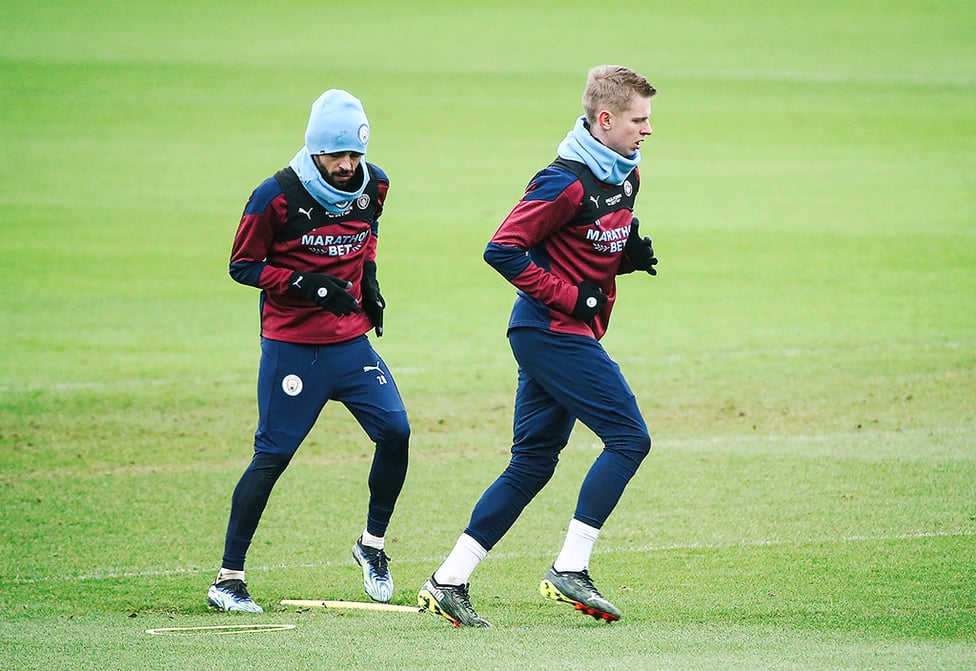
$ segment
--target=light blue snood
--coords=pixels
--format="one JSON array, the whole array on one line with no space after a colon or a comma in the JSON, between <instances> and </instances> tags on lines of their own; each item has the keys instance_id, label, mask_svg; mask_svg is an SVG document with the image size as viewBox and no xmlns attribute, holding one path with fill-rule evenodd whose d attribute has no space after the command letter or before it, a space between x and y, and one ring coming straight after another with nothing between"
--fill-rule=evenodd
<instances>
[{"instance_id":1,"label":"light blue snood","mask_svg":"<svg viewBox=\"0 0 976 671\"><path fill-rule=\"evenodd\" d=\"M586 120L585 116L580 116L573 128L559 145L557 151L559 157L580 162L586 165L600 181L610 184L621 185L629 174L636 168L640 161L640 152L636 151L629 157L623 156L600 142L592 136L585 124Z\"/></svg>"},{"instance_id":2,"label":"light blue snood","mask_svg":"<svg viewBox=\"0 0 976 671\"><path fill-rule=\"evenodd\" d=\"M307 147L303 146L289 164L295 171L306 190L332 214L343 214L364 191L369 181L369 172L366 168L365 161L359 162L363 177L362 182L356 191L348 192L337 189L326 182L309 152Z\"/></svg>"},{"instance_id":3,"label":"light blue snood","mask_svg":"<svg viewBox=\"0 0 976 671\"><path fill-rule=\"evenodd\" d=\"M369 123L360 100L346 91L339 89L328 89L312 105L305 136L305 144L289 164L295 171L306 190L332 214L344 213L364 191L369 181L369 173L363 160L360 164L363 176L362 182L355 191L348 192L337 189L326 182L311 155L344 152L354 152L365 155L370 133Z\"/></svg>"}]
</instances>

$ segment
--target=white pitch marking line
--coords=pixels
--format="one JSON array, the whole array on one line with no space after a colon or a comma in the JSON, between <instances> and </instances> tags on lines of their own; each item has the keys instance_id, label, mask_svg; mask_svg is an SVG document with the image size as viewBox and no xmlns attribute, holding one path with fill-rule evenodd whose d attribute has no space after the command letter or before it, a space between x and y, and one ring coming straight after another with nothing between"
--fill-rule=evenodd
<instances>
[{"instance_id":1,"label":"white pitch marking line","mask_svg":"<svg viewBox=\"0 0 976 671\"><path fill-rule=\"evenodd\" d=\"M762 539L716 543L684 543L648 545L631 548L628 551L653 552L681 550L724 549L788 545L797 546L815 544L871 542L976 536L976 530L951 530L945 531L879 535L854 535L834 537L814 537L782 539ZM0 578L0 584L32 584L52 582L67 582L162 576L193 575L211 573L213 569L178 568L176 569L95 573L71 576L45 576L38 578L24 578L17 576L10 578ZM311 569L347 565L346 560L337 560L293 565L280 564L250 567L249 572L267 572L280 569ZM511 559L539 557L544 555L521 552L492 552L493 557ZM399 559L397 563L419 563L426 564L441 561L444 557L419 557L414 559ZM596 548L594 554L607 554L618 550L609 548L604 549Z\"/></svg>"}]
</instances>

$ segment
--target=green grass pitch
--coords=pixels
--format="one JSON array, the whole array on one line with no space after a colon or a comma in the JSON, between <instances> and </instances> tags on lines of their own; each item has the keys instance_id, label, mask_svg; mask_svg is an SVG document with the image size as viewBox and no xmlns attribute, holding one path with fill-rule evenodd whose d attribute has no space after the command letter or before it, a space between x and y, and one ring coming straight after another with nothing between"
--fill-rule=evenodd
<instances>
[{"instance_id":1,"label":"green grass pitch","mask_svg":"<svg viewBox=\"0 0 976 671\"><path fill-rule=\"evenodd\" d=\"M963 0L721 3L445 2L56 2L12 0L0 7L0 651L6 669L800 669L962 669L976 667L976 212L976 6ZM657 85L637 212L661 259L658 278L626 276L605 345L630 380L653 433L654 448L603 531L591 567L598 585L625 613L618 624L597 623L538 596L538 582L560 545L580 481L600 446L579 426L553 480L473 577L472 597L493 630L456 630L431 615L299 610L277 606L281 599L364 599L349 547L363 525L369 444L343 407L331 405L279 484L248 557L248 580L265 614L249 619L207 612L203 598L219 562L231 491L249 456L256 412L257 294L226 275L230 243L248 193L299 149L310 103L327 87L348 88L363 99L373 127L369 158L390 173L392 186L382 229L379 269L389 308L379 349L394 371L412 419L412 463L389 543L399 604L407 604L451 547L479 494L506 464L516 370L503 333L514 291L480 259L486 241L578 116L586 69L601 63L626 63ZM253 623L296 628L236 635L150 636L145 629Z\"/></svg>"}]
</instances>

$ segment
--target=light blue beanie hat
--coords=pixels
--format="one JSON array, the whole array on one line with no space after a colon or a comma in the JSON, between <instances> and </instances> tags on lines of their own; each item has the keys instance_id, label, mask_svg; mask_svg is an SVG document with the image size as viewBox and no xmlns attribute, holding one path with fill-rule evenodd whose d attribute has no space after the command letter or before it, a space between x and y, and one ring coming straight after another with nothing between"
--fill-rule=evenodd
<instances>
[{"instance_id":1,"label":"light blue beanie hat","mask_svg":"<svg viewBox=\"0 0 976 671\"><path fill-rule=\"evenodd\" d=\"M325 92L313 103L305 136L305 144L310 154L323 154L345 152L366 153L370 131L369 123L361 101L346 91L338 89L330 89Z\"/></svg>"}]
</instances>

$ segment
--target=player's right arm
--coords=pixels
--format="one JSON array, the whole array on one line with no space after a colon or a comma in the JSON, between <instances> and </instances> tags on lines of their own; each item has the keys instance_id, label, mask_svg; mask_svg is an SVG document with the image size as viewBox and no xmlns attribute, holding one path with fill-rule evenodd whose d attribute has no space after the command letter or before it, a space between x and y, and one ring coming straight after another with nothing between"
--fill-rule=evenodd
<instances>
[{"instance_id":1,"label":"player's right arm","mask_svg":"<svg viewBox=\"0 0 976 671\"><path fill-rule=\"evenodd\" d=\"M534 261L529 252L538 246L552 233L570 221L580 208L583 194L582 186L576 177L564 171L550 167L537 174L529 184L525 194L502 223L487 245L484 254L484 260L511 283L526 294L564 313L572 313L579 295L577 284L552 274L548 268ZM540 251L540 259L545 253Z\"/></svg>"},{"instance_id":2,"label":"player's right arm","mask_svg":"<svg viewBox=\"0 0 976 671\"><path fill-rule=\"evenodd\" d=\"M264 181L251 195L245 208L235 237L230 256L229 273L234 280L242 284L277 293L285 293L293 270L268 264L267 259L273 244L275 235L287 222L288 211L287 202L276 180L272 177Z\"/></svg>"}]
</instances>

